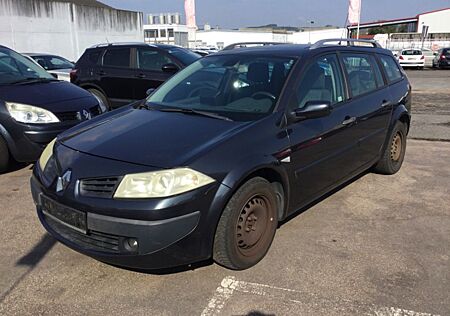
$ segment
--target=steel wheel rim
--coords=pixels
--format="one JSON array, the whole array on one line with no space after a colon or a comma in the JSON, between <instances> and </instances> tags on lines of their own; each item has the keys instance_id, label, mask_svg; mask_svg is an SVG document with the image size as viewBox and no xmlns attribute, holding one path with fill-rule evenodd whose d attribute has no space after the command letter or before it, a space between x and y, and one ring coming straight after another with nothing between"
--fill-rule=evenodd
<instances>
[{"instance_id":1,"label":"steel wheel rim","mask_svg":"<svg viewBox=\"0 0 450 316\"><path fill-rule=\"evenodd\" d=\"M255 195L249 199L241 210L238 219L235 232L236 238L236 247L241 254L245 256L252 256L259 253L265 246L268 234L270 234L270 226L273 221L272 210L272 205L266 197L262 195Z\"/></svg>"},{"instance_id":2,"label":"steel wheel rim","mask_svg":"<svg viewBox=\"0 0 450 316\"><path fill-rule=\"evenodd\" d=\"M399 133L401 132L397 132L392 141L391 148L391 160L395 162L398 162L400 159L402 151L402 135Z\"/></svg>"}]
</instances>

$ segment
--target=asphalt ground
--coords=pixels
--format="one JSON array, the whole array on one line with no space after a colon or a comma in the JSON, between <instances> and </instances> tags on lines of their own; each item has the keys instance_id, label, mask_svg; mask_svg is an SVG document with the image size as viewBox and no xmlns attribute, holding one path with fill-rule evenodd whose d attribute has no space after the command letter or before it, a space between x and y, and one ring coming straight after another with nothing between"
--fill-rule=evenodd
<instances>
[{"instance_id":1,"label":"asphalt ground","mask_svg":"<svg viewBox=\"0 0 450 316\"><path fill-rule=\"evenodd\" d=\"M367 173L288 221L278 230L273 244L265 259L253 268L240 272L227 270L215 264L177 271L158 271L149 274L129 271L107 265L77 253L56 242L43 229L37 219L29 188L30 166L17 166L15 171L0 175L0 309L0 315L297 315L450 315L450 142L417 140L411 138L425 138L417 125L419 115L432 115L431 123L423 125L432 130L437 129L436 119L450 112L449 77L450 71L408 71L415 92L413 109L414 117L404 165L400 172L392 177ZM438 92L444 95L441 100L437 98Z\"/></svg>"}]
</instances>

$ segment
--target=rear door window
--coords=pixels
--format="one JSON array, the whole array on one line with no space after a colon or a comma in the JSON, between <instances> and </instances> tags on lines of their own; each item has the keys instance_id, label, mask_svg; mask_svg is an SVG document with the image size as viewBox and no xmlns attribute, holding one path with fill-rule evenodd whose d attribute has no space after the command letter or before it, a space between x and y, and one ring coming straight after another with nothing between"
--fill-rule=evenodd
<instances>
[{"instance_id":1,"label":"rear door window","mask_svg":"<svg viewBox=\"0 0 450 316\"><path fill-rule=\"evenodd\" d=\"M383 55L379 55L381 62L382 65L384 69L389 82L393 82L402 78L402 74L401 71L398 66L396 61L390 56Z\"/></svg>"},{"instance_id":2,"label":"rear door window","mask_svg":"<svg viewBox=\"0 0 450 316\"><path fill-rule=\"evenodd\" d=\"M106 66L128 68L130 67L130 48L116 48L112 49L108 49L103 58L103 65Z\"/></svg>"},{"instance_id":3,"label":"rear door window","mask_svg":"<svg viewBox=\"0 0 450 316\"><path fill-rule=\"evenodd\" d=\"M338 60L336 55L330 54L331 55L322 56L311 63L302 78L298 86L296 94L297 100L296 104L297 108L303 108L309 101L322 101L334 104L344 101L345 97L344 93L343 78L340 69Z\"/></svg>"},{"instance_id":4,"label":"rear door window","mask_svg":"<svg viewBox=\"0 0 450 316\"><path fill-rule=\"evenodd\" d=\"M371 92L384 85L382 78L382 76L375 59L372 55L360 54L342 54L342 58L345 70L347 75L349 87L352 95L354 97Z\"/></svg>"}]
</instances>

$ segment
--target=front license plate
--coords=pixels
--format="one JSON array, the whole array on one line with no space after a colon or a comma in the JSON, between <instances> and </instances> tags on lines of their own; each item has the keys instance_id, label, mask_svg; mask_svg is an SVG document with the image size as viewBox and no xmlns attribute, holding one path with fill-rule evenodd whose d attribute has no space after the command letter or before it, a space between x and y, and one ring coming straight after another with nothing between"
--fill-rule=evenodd
<instances>
[{"instance_id":1,"label":"front license plate","mask_svg":"<svg viewBox=\"0 0 450 316\"><path fill-rule=\"evenodd\" d=\"M41 203L42 211L45 215L62 224L73 229L86 234L87 232L87 216L85 212L79 211L65 206L56 202L49 198L45 196L41 195Z\"/></svg>"}]
</instances>

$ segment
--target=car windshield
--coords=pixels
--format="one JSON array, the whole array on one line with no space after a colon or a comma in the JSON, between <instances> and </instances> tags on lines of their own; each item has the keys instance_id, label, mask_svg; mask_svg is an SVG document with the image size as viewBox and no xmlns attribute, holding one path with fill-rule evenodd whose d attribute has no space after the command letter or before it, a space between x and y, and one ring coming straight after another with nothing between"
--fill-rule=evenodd
<instances>
[{"instance_id":1,"label":"car windshield","mask_svg":"<svg viewBox=\"0 0 450 316\"><path fill-rule=\"evenodd\" d=\"M406 50L402 52L402 55L422 55L422 52L419 50Z\"/></svg>"},{"instance_id":2,"label":"car windshield","mask_svg":"<svg viewBox=\"0 0 450 316\"><path fill-rule=\"evenodd\" d=\"M157 105L190 110L204 111L220 115L237 121L249 121L258 119L272 113L290 71L295 61L294 59L286 58L240 55L220 55L206 57L196 62L179 73L169 80L159 89L147 99L147 106Z\"/></svg>"},{"instance_id":3,"label":"car windshield","mask_svg":"<svg viewBox=\"0 0 450 316\"><path fill-rule=\"evenodd\" d=\"M65 59L61 57L55 56L33 56L32 58L40 65L45 69L48 70L68 69L72 69L74 66L74 64Z\"/></svg>"},{"instance_id":4,"label":"car windshield","mask_svg":"<svg viewBox=\"0 0 450 316\"><path fill-rule=\"evenodd\" d=\"M29 80L37 79L50 80L54 79L54 77L48 73L38 65L33 62L27 58L11 50L4 47L0 47L0 85L4 85L16 83Z\"/></svg>"},{"instance_id":5,"label":"car windshield","mask_svg":"<svg viewBox=\"0 0 450 316\"><path fill-rule=\"evenodd\" d=\"M167 52L171 55L172 55L186 65L189 65L198 60L201 56L191 51L184 49L178 48L174 47L176 48L172 48Z\"/></svg>"}]
</instances>

